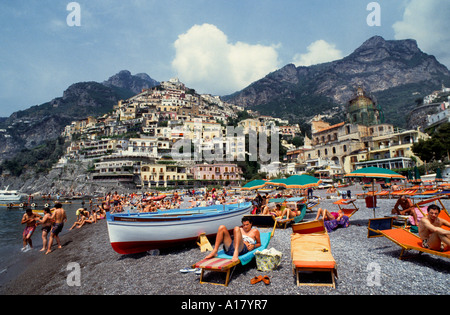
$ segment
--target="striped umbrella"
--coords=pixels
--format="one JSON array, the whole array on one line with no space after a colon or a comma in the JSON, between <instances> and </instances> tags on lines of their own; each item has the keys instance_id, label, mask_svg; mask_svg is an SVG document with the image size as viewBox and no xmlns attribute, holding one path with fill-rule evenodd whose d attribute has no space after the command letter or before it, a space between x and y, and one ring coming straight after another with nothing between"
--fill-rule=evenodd
<instances>
[{"instance_id":1,"label":"striped umbrella","mask_svg":"<svg viewBox=\"0 0 450 315\"><path fill-rule=\"evenodd\" d=\"M251 190L263 188L266 182L265 180L254 180L245 184L241 189L242 190Z\"/></svg>"},{"instance_id":2,"label":"striped umbrella","mask_svg":"<svg viewBox=\"0 0 450 315\"><path fill-rule=\"evenodd\" d=\"M288 179L284 178L280 178L282 179L276 179L270 180L265 182L265 186L273 186L284 187L283 185L286 181Z\"/></svg>"},{"instance_id":3,"label":"striped umbrella","mask_svg":"<svg viewBox=\"0 0 450 315\"><path fill-rule=\"evenodd\" d=\"M405 179L405 176L404 176L393 171L388 169L376 167L366 167L368 168L364 168L356 170L348 174L344 175L344 177L352 177L369 178L400 179Z\"/></svg>"},{"instance_id":4,"label":"striped umbrella","mask_svg":"<svg viewBox=\"0 0 450 315\"><path fill-rule=\"evenodd\" d=\"M294 175L286 179L281 185L282 186L288 189L303 189L311 187L317 187L322 181L319 179L315 177L303 174L304 175Z\"/></svg>"},{"instance_id":5,"label":"striped umbrella","mask_svg":"<svg viewBox=\"0 0 450 315\"><path fill-rule=\"evenodd\" d=\"M389 169L382 168L376 167L366 167L368 168L364 168L356 170L348 174L344 175L344 177L370 178L374 179L372 182L372 191L374 191L374 183L376 178L393 179L405 179L405 176L404 176L393 171ZM373 205L375 205L375 197L374 192L372 196L373 198ZM373 207L374 216L375 218L375 207Z\"/></svg>"}]
</instances>

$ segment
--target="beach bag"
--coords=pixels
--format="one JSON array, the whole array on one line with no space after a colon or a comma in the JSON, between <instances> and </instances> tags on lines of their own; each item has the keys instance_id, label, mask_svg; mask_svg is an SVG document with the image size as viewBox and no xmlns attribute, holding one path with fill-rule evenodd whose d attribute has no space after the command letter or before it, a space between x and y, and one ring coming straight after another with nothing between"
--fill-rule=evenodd
<instances>
[{"instance_id":1,"label":"beach bag","mask_svg":"<svg viewBox=\"0 0 450 315\"><path fill-rule=\"evenodd\" d=\"M262 271L267 271L274 270L279 267L279 266L281 262L282 253L274 248L269 248L271 249L265 249L262 251L256 251L255 254L256 262L257 266L257 270Z\"/></svg>"}]
</instances>

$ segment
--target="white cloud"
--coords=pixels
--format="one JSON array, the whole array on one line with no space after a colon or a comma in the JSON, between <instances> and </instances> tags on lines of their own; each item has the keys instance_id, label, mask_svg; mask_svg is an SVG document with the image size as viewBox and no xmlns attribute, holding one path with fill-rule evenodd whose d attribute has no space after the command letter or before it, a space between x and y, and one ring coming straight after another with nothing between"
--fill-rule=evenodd
<instances>
[{"instance_id":1,"label":"white cloud","mask_svg":"<svg viewBox=\"0 0 450 315\"><path fill-rule=\"evenodd\" d=\"M343 58L343 55L341 51L337 49L335 45L329 43L324 40L318 40L310 44L307 48L308 52L305 54L296 54L293 59L293 63L297 66L308 66L328 62L336 60Z\"/></svg>"},{"instance_id":2,"label":"white cloud","mask_svg":"<svg viewBox=\"0 0 450 315\"><path fill-rule=\"evenodd\" d=\"M447 0L411 0L407 2L402 20L395 23L393 26L395 33L395 39L415 39L422 50L429 54L435 55L440 62L450 67L450 34L448 24L448 12L450 12L450 2Z\"/></svg>"},{"instance_id":3,"label":"white cloud","mask_svg":"<svg viewBox=\"0 0 450 315\"><path fill-rule=\"evenodd\" d=\"M222 95L231 93L240 90L278 68L278 54L274 46L253 45L241 42L230 43L226 34L215 26L210 24L195 25L185 33L180 35L174 44L176 52L172 65L181 81L190 87L202 92Z\"/></svg>"}]
</instances>

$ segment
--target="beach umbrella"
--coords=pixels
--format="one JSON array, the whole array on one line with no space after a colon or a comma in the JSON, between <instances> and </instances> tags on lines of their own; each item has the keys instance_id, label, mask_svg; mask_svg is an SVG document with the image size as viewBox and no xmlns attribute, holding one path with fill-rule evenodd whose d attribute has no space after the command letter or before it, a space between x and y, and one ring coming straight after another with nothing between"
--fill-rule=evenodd
<instances>
[{"instance_id":1,"label":"beach umbrella","mask_svg":"<svg viewBox=\"0 0 450 315\"><path fill-rule=\"evenodd\" d=\"M359 169L352 172L344 175L344 177L351 177L370 178L374 179L378 178L389 179L405 179L405 176L404 176L393 171L389 169L382 168L376 167L367 167L365 168Z\"/></svg>"},{"instance_id":2,"label":"beach umbrella","mask_svg":"<svg viewBox=\"0 0 450 315\"><path fill-rule=\"evenodd\" d=\"M408 182L412 182L413 180L413 176L411 170L408 170L407 173L407 180Z\"/></svg>"},{"instance_id":3,"label":"beach umbrella","mask_svg":"<svg viewBox=\"0 0 450 315\"><path fill-rule=\"evenodd\" d=\"M283 185L287 179L285 178L280 178L282 179L278 178L280 179L276 179L270 180L265 182L265 186L273 186L284 187Z\"/></svg>"},{"instance_id":4,"label":"beach umbrella","mask_svg":"<svg viewBox=\"0 0 450 315\"><path fill-rule=\"evenodd\" d=\"M419 171L417 166L414 166L414 182L421 182L421 179Z\"/></svg>"},{"instance_id":5,"label":"beach umbrella","mask_svg":"<svg viewBox=\"0 0 450 315\"><path fill-rule=\"evenodd\" d=\"M374 216L375 218L375 202L374 185L375 179L379 178L390 179L405 179L405 176L397 173L389 169L382 168L376 167L368 167L359 169L352 172L343 176L345 177L368 178L373 179L372 184L372 200Z\"/></svg>"},{"instance_id":6,"label":"beach umbrella","mask_svg":"<svg viewBox=\"0 0 450 315\"><path fill-rule=\"evenodd\" d=\"M263 188L266 182L265 180L254 180L245 184L241 189L242 190L251 190Z\"/></svg>"},{"instance_id":7,"label":"beach umbrella","mask_svg":"<svg viewBox=\"0 0 450 315\"><path fill-rule=\"evenodd\" d=\"M294 175L288 178L282 183L281 184L282 186L288 189L303 189L313 187L317 187L322 181L319 179L315 177L303 174L304 175Z\"/></svg>"},{"instance_id":8,"label":"beach umbrella","mask_svg":"<svg viewBox=\"0 0 450 315\"><path fill-rule=\"evenodd\" d=\"M440 168L437 168L436 170L436 174L435 181L438 182L438 181L442 182L443 180L442 173Z\"/></svg>"}]
</instances>

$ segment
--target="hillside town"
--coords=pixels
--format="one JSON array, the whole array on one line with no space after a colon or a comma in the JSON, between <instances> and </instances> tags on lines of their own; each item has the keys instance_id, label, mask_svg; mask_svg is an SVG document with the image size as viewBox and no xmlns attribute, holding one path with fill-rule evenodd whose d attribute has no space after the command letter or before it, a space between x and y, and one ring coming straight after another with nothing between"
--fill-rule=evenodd
<instances>
[{"instance_id":1,"label":"hillside town","mask_svg":"<svg viewBox=\"0 0 450 315\"><path fill-rule=\"evenodd\" d=\"M382 109L362 88L358 88L346 107L346 121L332 125L324 121L320 114L311 121L311 137L306 136L299 127L279 118L266 116L223 101L216 96L198 94L174 78L125 100L119 101L112 111L100 117L89 117L66 126L63 135L70 143L64 156L55 167L62 167L70 161L79 160L89 163L93 182L117 182L143 189L193 187L201 185L239 186L249 178L244 178L242 168L238 162L255 158L246 144L246 139L253 134L269 137L276 131L285 155L260 162L259 172L270 178L306 173L335 181L341 179L344 174L362 167L375 166L391 169L407 168L424 164L412 151L412 145L420 140L429 138L424 129L403 130L383 122ZM449 121L449 100L441 102L439 114L428 116L428 125ZM293 142L293 138L303 138L303 145L297 147ZM430 96L424 99L432 103ZM437 97L439 91L432 94Z\"/></svg>"}]
</instances>

